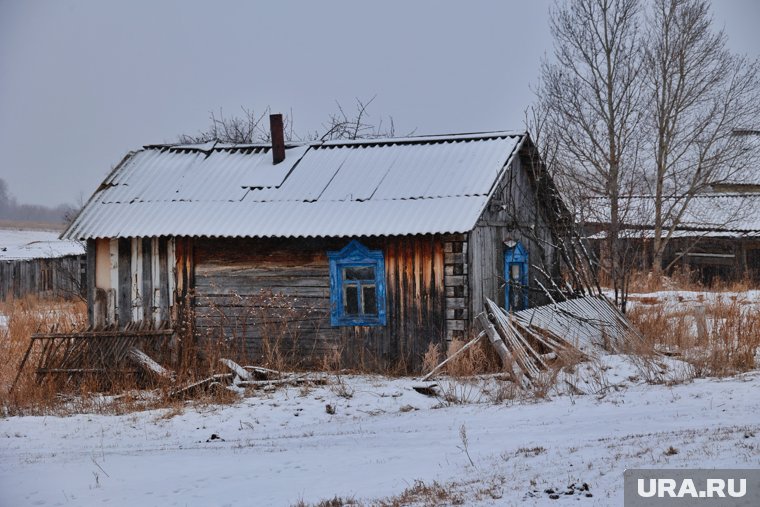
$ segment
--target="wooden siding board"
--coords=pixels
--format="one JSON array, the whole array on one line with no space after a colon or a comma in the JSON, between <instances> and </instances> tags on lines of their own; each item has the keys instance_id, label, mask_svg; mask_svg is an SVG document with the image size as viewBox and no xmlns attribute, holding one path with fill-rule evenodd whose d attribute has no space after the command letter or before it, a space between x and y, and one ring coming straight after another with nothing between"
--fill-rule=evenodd
<instances>
[{"instance_id":1,"label":"wooden siding board","mask_svg":"<svg viewBox=\"0 0 760 507\"><path fill-rule=\"evenodd\" d=\"M137 241L141 241L141 247L139 251L142 257L141 262L140 280L138 282L140 287L139 294L141 298L141 316L145 319L152 319L153 286L152 277L153 267L152 263L153 253L152 243L150 238L144 238Z\"/></svg>"},{"instance_id":2,"label":"wooden siding board","mask_svg":"<svg viewBox=\"0 0 760 507\"><path fill-rule=\"evenodd\" d=\"M117 282L118 292L118 298L117 302L118 310L118 320L121 327L132 320L132 303L131 294L132 290L131 279L131 264L132 252L131 243L129 239L122 238L117 240L118 253L117 268L118 284Z\"/></svg>"},{"instance_id":3,"label":"wooden siding board","mask_svg":"<svg viewBox=\"0 0 760 507\"><path fill-rule=\"evenodd\" d=\"M95 326L95 320L94 307L96 283L96 276L97 246L96 240L92 239L88 239L86 245L86 252L87 272L89 275L87 278L87 291L86 293L87 301L92 303L88 305L88 321L91 325Z\"/></svg>"},{"instance_id":4,"label":"wooden siding board","mask_svg":"<svg viewBox=\"0 0 760 507\"><path fill-rule=\"evenodd\" d=\"M168 319L170 314L169 311L169 280L170 274L168 271L168 257L167 238L158 238L159 276L160 298L161 306L160 304L159 319L163 321Z\"/></svg>"},{"instance_id":5,"label":"wooden siding board","mask_svg":"<svg viewBox=\"0 0 760 507\"><path fill-rule=\"evenodd\" d=\"M491 298L500 306L505 305L504 296L505 275L503 271L504 240L508 238L522 242L529 254L530 263L529 278L531 304L544 304L535 278L544 278L533 266L542 263L547 272L555 272L553 252L548 246L551 242L551 233L542 212L532 183L528 171L532 162L524 157L518 157L513 162L507 176L494 193L492 200L476 226L469 234L468 248L469 272L470 321L483 310L485 298Z\"/></svg>"}]
</instances>

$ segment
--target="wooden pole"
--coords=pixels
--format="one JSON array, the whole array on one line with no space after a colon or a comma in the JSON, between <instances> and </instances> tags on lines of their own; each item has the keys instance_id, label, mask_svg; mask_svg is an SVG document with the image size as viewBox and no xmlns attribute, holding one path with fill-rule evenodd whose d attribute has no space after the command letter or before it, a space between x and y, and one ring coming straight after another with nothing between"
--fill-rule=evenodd
<instances>
[{"instance_id":1,"label":"wooden pole","mask_svg":"<svg viewBox=\"0 0 760 507\"><path fill-rule=\"evenodd\" d=\"M426 375L422 377L421 381L427 381L445 365L450 361L478 342L480 339L486 335L485 331L481 331L475 338L471 340L461 348L455 353L446 359L438 365Z\"/></svg>"}]
</instances>

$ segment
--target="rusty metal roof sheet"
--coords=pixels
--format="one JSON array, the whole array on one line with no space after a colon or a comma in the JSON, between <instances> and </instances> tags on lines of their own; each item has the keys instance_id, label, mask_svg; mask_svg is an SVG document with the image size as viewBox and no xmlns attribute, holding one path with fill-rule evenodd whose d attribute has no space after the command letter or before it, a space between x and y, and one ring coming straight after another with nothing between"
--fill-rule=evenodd
<instances>
[{"instance_id":1,"label":"rusty metal roof sheet","mask_svg":"<svg viewBox=\"0 0 760 507\"><path fill-rule=\"evenodd\" d=\"M521 133L495 132L482 134L354 141L336 141L294 145L288 148L284 162L273 166L269 147L261 145L148 146L131 154L107 177L63 236L70 239L152 236L298 237L392 235L466 232L474 227L495 185L503 175L525 136Z\"/></svg>"}]
</instances>

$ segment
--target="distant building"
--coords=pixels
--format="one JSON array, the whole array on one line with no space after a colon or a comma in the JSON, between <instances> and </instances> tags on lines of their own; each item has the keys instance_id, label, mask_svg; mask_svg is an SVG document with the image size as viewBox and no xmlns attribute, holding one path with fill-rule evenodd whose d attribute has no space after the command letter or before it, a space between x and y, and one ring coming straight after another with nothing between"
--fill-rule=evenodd
<instances>
[{"instance_id":1,"label":"distant building","mask_svg":"<svg viewBox=\"0 0 760 507\"><path fill-rule=\"evenodd\" d=\"M741 279L746 277L760 282L760 174L751 163L746 169L711 185L709 190L693 196L673 232L664 254L663 264L688 269L699 274L702 281ZM621 205L626 210L621 238L628 243L635 255L640 269L650 269L653 260L652 243L654 225L654 196L643 195L621 200ZM588 237L597 249L602 248L602 241L606 236L603 231L609 226L609 203L605 198L591 199L587 217L582 217L582 224L588 233ZM752 160L760 164L760 130L734 130L736 136L745 136L750 140L745 148L754 152ZM671 224L666 220L663 237L668 234ZM665 200L665 210L672 206ZM673 209L681 209L680 204Z\"/></svg>"},{"instance_id":2,"label":"distant building","mask_svg":"<svg viewBox=\"0 0 760 507\"><path fill-rule=\"evenodd\" d=\"M86 269L85 248L82 242L67 240L58 240L58 232L34 230L0 229L0 300L11 298L22 298L28 295L48 298L59 297L70 299L77 297L83 297L86 290Z\"/></svg>"},{"instance_id":3,"label":"distant building","mask_svg":"<svg viewBox=\"0 0 760 507\"><path fill-rule=\"evenodd\" d=\"M386 364L399 361L417 365L429 345L468 335L486 297L515 310L546 301L539 283L551 288L549 277L558 275L559 265L550 226L562 205L531 141L525 133L496 132L477 134L265 145L153 145L129 154L109 175L62 237L87 242L90 314L93 324L189 320L198 336L237 341L253 356L262 354L271 325L287 325L298 353L312 360L339 353L348 365L367 358Z\"/></svg>"}]
</instances>

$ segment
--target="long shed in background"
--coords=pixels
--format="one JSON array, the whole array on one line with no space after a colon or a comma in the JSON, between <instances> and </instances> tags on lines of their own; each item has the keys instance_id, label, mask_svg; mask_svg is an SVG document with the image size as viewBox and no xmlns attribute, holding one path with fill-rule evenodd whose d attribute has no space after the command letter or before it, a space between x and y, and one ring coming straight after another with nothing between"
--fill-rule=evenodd
<instances>
[{"instance_id":1,"label":"long shed in background","mask_svg":"<svg viewBox=\"0 0 760 507\"><path fill-rule=\"evenodd\" d=\"M150 320L189 324L197 338L235 343L254 359L264 357L275 345L309 362L340 358L343 364L391 364L418 365L428 346L467 336L487 297L515 310L544 301L544 292L560 269L553 236L562 205L527 133L495 132L438 136L266 145L152 145L128 154L99 187L63 237L87 242L90 318L94 325Z\"/></svg>"},{"instance_id":2,"label":"long shed in background","mask_svg":"<svg viewBox=\"0 0 760 507\"><path fill-rule=\"evenodd\" d=\"M82 242L58 239L58 232L53 231L6 228L0 228L0 302L10 298L21 298L31 295L44 298L59 297L70 299L83 297L86 289L85 248Z\"/></svg>"},{"instance_id":3,"label":"long shed in background","mask_svg":"<svg viewBox=\"0 0 760 507\"><path fill-rule=\"evenodd\" d=\"M671 235L664 252L663 267L688 270L696 275L705 283L746 279L760 281L760 221L755 214L760 204L760 192L729 193L724 191L712 191L693 196L676 227L671 231L670 223L665 224L663 236ZM628 211L621 237L637 262L637 269L650 270L653 262L654 212L654 198L650 196L637 196L627 200ZM609 205L605 199L594 199L583 225L588 232L588 239L592 247L599 253L604 246L605 232L609 225Z\"/></svg>"}]
</instances>

